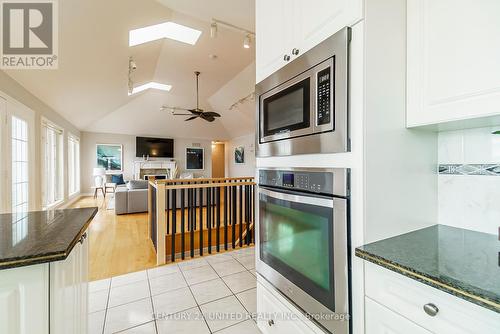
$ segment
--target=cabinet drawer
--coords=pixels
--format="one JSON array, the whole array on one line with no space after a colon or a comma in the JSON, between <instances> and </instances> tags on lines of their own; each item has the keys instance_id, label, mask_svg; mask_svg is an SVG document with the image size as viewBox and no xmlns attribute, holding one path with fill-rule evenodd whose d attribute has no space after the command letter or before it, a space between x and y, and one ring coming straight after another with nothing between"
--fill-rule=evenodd
<instances>
[{"instance_id":1,"label":"cabinet drawer","mask_svg":"<svg viewBox=\"0 0 500 334\"><path fill-rule=\"evenodd\" d=\"M367 297L366 296L365 301L366 316L365 317L366 321L365 326L366 330L365 334L432 334L432 333L390 310Z\"/></svg>"},{"instance_id":2,"label":"cabinet drawer","mask_svg":"<svg viewBox=\"0 0 500 334\"><path fill-rule=\"evenodd\" d=\"M429 286L374 264L365 262L365 292L367 296L397 313L411 320L430 331L437 334L495 333L500 333L500 314L494 312ZM426 314L423 307L431 302L438 308L437 315L431 316Z\"/></svg>"},{"instance_id":3,"label":"cabinet drawer","mask_svg":"<svg viewBox=\"0 0 500 334\"><path fill-rule=\"evenodd\" d=\"M258 283L257 286L257 311L259 316L257 320L257 324L262 333L267 334L287 334L291 333L302 334L314 334L315 332L300 319L301 313L300 315L293 312L289 309L269 291L262 284Z\"/></svg>"}]
</instances>

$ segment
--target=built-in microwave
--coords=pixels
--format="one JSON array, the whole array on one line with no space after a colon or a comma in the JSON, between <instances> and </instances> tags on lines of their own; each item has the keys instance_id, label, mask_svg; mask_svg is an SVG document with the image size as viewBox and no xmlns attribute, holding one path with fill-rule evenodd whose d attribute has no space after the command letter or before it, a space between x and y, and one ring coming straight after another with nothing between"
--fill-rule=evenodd
<instances>
[{"instance_id":1,"label":"built-in microwave","mask_svg":"<svg viewBox=\"0 0 500 334\"><path fill-rule=\"evenodd\" d=\"M347 94L348 90L348 52L350 36L350 28L345 28L319 44L256 85L256 93L258 97L257 110L257 153L259 157L288 155L312 153L336 153L349 151Z\"/></svg>"}]
</instances>

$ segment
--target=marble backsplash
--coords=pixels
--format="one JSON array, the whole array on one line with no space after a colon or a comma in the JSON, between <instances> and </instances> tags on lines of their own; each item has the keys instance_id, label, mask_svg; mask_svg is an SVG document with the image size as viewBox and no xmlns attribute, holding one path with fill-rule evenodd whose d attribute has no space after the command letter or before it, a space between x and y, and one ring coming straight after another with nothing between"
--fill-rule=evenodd
<instances>
[{"instance_id":1,"label":"marble backsplash","mask_svg":"<svg viewBox=\"0 0 500 334\"><path fill-rule=\"evenodd\" d=\"M495 134L500 127L486 127L482 128L439 132L438 147L438 160L439 166L438 185L439 223L497 235L500 224L500 134Z\"/></svg>"}]
</instances>

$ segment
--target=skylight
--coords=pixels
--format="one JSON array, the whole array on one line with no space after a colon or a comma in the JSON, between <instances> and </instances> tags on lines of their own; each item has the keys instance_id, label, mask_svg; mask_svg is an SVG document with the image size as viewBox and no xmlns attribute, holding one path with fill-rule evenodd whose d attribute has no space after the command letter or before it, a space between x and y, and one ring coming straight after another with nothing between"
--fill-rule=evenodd
<instances>
[{"instance_id":1,"label":"skylight","mask_svg":"<svg viewBox=\"0 0 500 334\"><path fill-rule=\"evenodd\" d=\"M153 25L142 28L131 30L129 32L129 46L133 46L156 40L164 38L168 38L192 45L196 43L201 33L201 31L182 25L172 22L167 22L159 24Z\"/></svg>"},{"instance_id":2,"label":"skylight","mask_svg":"<svg viewBox=\"0 0 500 334\"><path fill-rule=\"evenodd\" d=\"M171 85L156 83L158 82L150 82L133 88L133 89L131 93L129 92L128 94L129 96L143 91L151 88L152 89L156 89L166 91L170 91L172 87Z\"/></svg>"}]
</instances>

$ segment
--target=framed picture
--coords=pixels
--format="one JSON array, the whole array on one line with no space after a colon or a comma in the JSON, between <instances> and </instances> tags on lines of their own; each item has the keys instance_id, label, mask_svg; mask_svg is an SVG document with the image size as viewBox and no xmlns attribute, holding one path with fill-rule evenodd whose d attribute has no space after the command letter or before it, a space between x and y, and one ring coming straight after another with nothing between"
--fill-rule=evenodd
<instances>
[{"instance_id":1,"label":"framed picture","mask_svg":"<svg viewBox=\"0 0 500 334\"><path fill-rule=\"evenodd\" d=\"M237 164L243 164L245 163L244 156L244 147L242 146L238 146L240 147L235 147L234 154L234 163Z\"/></svg>"},{"instance_id":2,"label":"framed picture","mask_svg":"<svg viewBox=\"0 0 500 334\"><path fill-rule=\"evenodd\" d=\"M100 167L105 168L106 171L123 171L123 148L121 144L96 144L96 150L97 166Z\"/></svg>"},{"instance_id":3,"label":"framed picture","mask_svg":"<svg viewBox=\"0 0 500 334\"><path fill-rule=\"evenodd\" d=\"M204 149L202 148L197 148L190 147L186 148L186 170L203 170L204 168Z\"/></svg>"}]
</instances>

